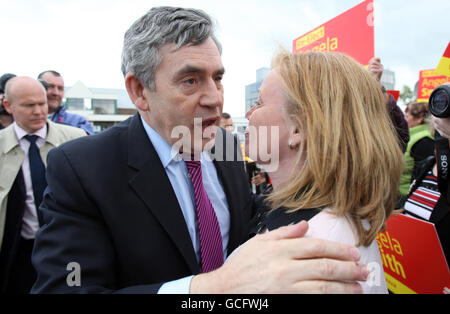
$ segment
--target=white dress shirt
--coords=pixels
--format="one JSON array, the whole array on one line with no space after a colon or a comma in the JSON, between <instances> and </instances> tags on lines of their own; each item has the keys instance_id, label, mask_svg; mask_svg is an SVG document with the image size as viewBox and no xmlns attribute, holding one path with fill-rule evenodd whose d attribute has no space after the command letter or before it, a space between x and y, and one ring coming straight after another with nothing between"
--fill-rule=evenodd
<instances>
[{"instance_id":1,"label":"white dress shirt","mask_svg":"<svg viewBox=\"0 0 450 314\"><path fill-rule=\"evenodd\" d=\"M168 176L184 217L198 262L200 262L200 245L194 193L185 162L179 158L180 156L162 137L141 118L144 128L158 155ZM217 172L209 153L205 151L201 156L201 161L202 177L205 190L213 206L221 230L224 259L225 260L227 256L227 250L229 238L230 220L230 215L227 200L222 185L217 176ZM192 276L179 280L166 283L161 287L158 293L188 293Z\"/></svg>"},{"instance_id":2,"label":"white dress shirt","mask_svg":"<svg viewBox=\"0 0 450 314\"><path fill-rule=\"evenodd\" d=\"M23 218L23 222L21 232L21 236L25 239L34 239L39 226L37 211L35 204L30 170L29 157L28 150L29 152L30 142L24 138L27 135L35 135L38 137L36 141L38 148L42 147L44 145L47 135L47 124L45 124L43 128L33 133L29 134L24 130L22 129L14 121L14 129L20 146L25 154L25 158L21 166L25 184L26 191L25 210Z\"/></svg>"}]
</instances>

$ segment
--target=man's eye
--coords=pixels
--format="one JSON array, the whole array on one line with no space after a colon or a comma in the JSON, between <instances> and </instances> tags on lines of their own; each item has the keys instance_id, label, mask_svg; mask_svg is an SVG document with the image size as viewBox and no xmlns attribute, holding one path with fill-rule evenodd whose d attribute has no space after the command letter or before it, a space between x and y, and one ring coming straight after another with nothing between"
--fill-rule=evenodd
<instances>
[{"instance_id":1,"label":"man's eye","mask_svg":"<svg viewBox=\"0 0 450 314\"><path fill-rule=\"evenodd\" d=\"M188 79L183 82L190 85L192 85L196 83L196 80L193 78L189 79Z\"/></svg>"}]
</instances>

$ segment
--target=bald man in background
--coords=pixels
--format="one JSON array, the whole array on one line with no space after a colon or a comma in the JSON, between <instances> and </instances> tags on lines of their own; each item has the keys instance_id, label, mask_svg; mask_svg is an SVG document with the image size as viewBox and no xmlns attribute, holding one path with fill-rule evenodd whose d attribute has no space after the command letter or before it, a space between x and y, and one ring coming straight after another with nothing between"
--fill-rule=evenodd
<instances>
[{"instance_id":1,"label":"bald man in background","mask_svg":"<svg viewBox=\"0 0 450 314\"><path fill-rule=\"evenodd\" d=\"M38 210L46 184L45 176L46 158L49 150L72 139L87 135L84 131L75 127L57 124L47 120L48 109L46 92L42 84L33 78L25 77L14 77L6 84L4 104L6 111L13 116L14 122L8 127L0 131L0 272L0 293L15 294L28 293L36 278L36 273L31 264L31 254L34 242L35 233L40 228L40 222Z\"/></svg>"}]
</instances>

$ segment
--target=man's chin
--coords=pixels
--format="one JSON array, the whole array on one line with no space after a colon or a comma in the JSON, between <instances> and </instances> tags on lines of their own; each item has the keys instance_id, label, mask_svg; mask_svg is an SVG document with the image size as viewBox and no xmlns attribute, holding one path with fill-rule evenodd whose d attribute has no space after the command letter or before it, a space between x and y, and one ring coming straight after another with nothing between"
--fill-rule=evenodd
<instances>
[{"instance_id":1,"label":"man's chin","mask_svg":"<svg viewBox=\"0 0 450 314\"><path fill-rule=\"evenodd\" d=\"M208 151L212 149L215 144L215 133L214 136L212 138L204 139L203 140L202 147L202 151Z\"/></svg>"},{"instance_id":2,"label":"man's chin","mask_svg":"<svg viewBox=\"0 0 450 314\"><path fill-rule=\"evenodd\" d=\"M43 120L39 122L30 122L26 125L18 125L21 127L29 133L31 133L30 134L38 131L43 128L46 122L46 120Z\"/></svg>"},{"instance_id":3,"label":"man's chin","mask_svg":"<svg viewBox=\"0 0 450 314\"><path fill-rule=\"evenodd\" d=\"M48 112L51 113L55 112L59 107L61 105L57 102L48 102Z\"/></svg>"}]
</instances>

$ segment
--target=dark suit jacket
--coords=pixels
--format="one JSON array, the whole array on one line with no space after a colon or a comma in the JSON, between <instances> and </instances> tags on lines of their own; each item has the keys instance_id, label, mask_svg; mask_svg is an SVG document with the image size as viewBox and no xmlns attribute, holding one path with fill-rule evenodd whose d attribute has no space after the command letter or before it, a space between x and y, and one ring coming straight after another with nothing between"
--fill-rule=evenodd
<instances>
[{"instance_id":1,"label":"dark suit jacket","mask_svg":"<svg viewBox=\"0 0 450 314\"><path fill-rule=\"evenodd\" d=\"M47 180L48 185L41 208L44 222L36 237L32 260L39 276L31 293L51 293L55 292L84 293L118 292L129 293L156 293L162 283L200 272L185 221L170 182L154 148L143 127L140 117L137 115L97 135L78 139L52 150L48 156ZM228 201L231 216L228 253L247 239L249 224L253 211L253 196L250 192L242 161L214 161ZM81 287L69 287L66 280L72 269L67 270L67 265L72 262L79 263ZM233 136L227 132L217 136ZM235 156L241 154L237 147Z\"/></svg>"},{"instance_id":2,"label":"dark suit jacket","mask_svg":"<svg viewBox=\"0 0 450 314\"><path fill-rule=\"evenodd\" d=\"M25 210L26 190L22 170L20 169L10 191L9 190L8 197L7 210L6 214L4 235L3 236L2 249L0 252L0 293L7 293L7 289L10 279L12 267L18 253L24 214Z\"/></svg>"}]
</instances>

